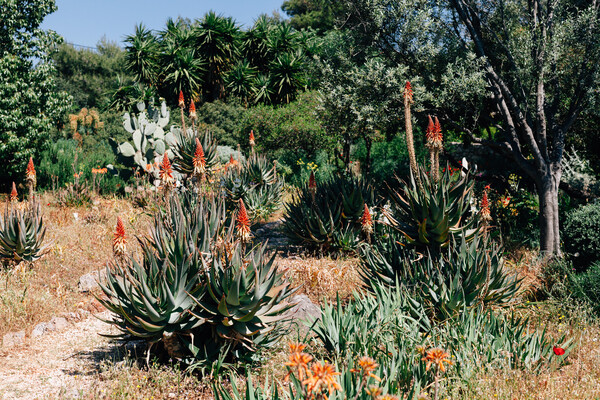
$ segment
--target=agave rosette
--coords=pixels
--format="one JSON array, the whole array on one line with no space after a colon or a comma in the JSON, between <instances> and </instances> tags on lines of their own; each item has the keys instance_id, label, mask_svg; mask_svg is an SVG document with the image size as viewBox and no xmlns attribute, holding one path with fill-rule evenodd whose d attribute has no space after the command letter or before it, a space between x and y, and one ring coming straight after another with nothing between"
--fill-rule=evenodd
<instances>
[{"instance_id":1,"label":"agave rosette","mask_svg":"<svg viewBox=\"0 0 600 400\"><path fill-rule=\"evenodd\" d=\"M31 202L22 210L15 206L7 204L5 211L0 220L0 259L6 261L19 262L23 261L34 262L44 255L48 250L48 244L44 245L44 241L46 230L43 220L39 203L35 202Z\"/></svg>"}]
</instances>

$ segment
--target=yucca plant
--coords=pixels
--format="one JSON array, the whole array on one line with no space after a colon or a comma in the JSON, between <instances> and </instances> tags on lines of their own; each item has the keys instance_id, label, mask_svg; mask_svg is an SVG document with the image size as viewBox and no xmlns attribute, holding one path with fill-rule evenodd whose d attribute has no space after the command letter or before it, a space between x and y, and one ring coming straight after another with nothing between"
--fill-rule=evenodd
<instances>
[{"instance_id":1,"label":"yucca plant","mask_svg":"<svg viewBox=\"0 0 600 400\"><path fill-rule=\"evenodd\" d=\"M284 233L295 243L313 248L317 247L324 250L330 250L354 248L358 241L362 228L361 220L365 209L365 203L370 207L377 205L378 201L374 188L360 178L339 176L317 184L312 176L308 185L302 188L291 202L285 204L284 223Z\"/></svg>"},{"instance_id":2,"label":"yucca plant","mask_svg":"<svg viewBox=\"0 0 600 400\"><path fill-rule=\"evenodd\" d=\"M48 250L48 244L44 245L44 241L46 230L43 220L39 203L32 200L21 210L18 204L11 203L7 203L4 213L0 219L0 260L5 264L18 263L22 261L33 262L37 260L45 254Z\"/></svg>"},{"instance_id":3,"label":"yucca plant","mask_svg":"<svg viewBox=\"0 0 600 400\"><path fill-rule=\"evenodd\" d=\"M468 175L463 176L451 175L447 168L437 181L433 179L419 167L417 173L419 179L412 173L408 183L397 179L394 185L389 187L390 210L387 214L390 226L403 235L407 246L414 247L421 252L427 250L433 253L439 253L441 249L447 247L453 237L463 237L468 240L477 232L476 219L471 214L470 209L472 201L473 184L470 180Z\"/></svg>"}]
</instances>

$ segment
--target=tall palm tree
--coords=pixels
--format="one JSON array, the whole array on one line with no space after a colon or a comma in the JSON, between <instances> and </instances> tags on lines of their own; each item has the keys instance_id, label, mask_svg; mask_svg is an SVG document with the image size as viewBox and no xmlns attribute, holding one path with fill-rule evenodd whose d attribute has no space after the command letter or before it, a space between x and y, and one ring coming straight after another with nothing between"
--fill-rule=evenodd
<instances>
[{"instance_id":1,"label":"tall palm tree","mask_svg":"<svg viewBox=\"0 0 600 400\"><path fill-rule=\"evenodd\" d=\"M132 73L136 81L151 86L155 85L157 80L159 44L151 30L145 28L143 24L136 26L134 34L126 37L126 66L128 71Z\"/></svg>"},{"instance_id":2,"label":"tall palm tree","mask_svg":"<svg viewBox=\"0 0 600 400\"><path fill-rule=\"evenodd\" d=\"M243 49L242 53L252 66L258 69L258 71L263 73L267 71L270 61L269 36L270 32L275 25L271 18L263 14L257 18L252 28L245 32L244 35Z\"/></svg>"},{"instance_id":3,"label":"tall palm tree","mask_svg":"<svg viewBox=\"0 0 600 400\"><path fill-rule=\"evenodd\" d=\"M211 11L205 15L203 19L192 29L192 39L195 45L196 50L199 56L206 60L206 72L204 80L204 91L205 99L210 100L215 100L224 97L224 78L231 65L234 65L240 53L241 41L241 32L239 27L231 17L225 17L218 15Z\"/></svg>"},{"instance_id":4,"label":"tall palm tree","mask_svg":"<svg viewBox=\"0 0 600 400\"><path fill-rule=\"evenodd\" d=\"M284 53L278 56L271 64L271 76L276 103L289 103L294 99L298 90L305 87L306 81L305 65L302 53L298 51L295 53Z\"/></svg>"},{"instance_id":5,"label":"tall palm tree","mask_svg":"<svg viewBox=\"0 0 600 400\"><path fill-rule=\"evenodd\" d=\"M256 69L250 66L249 62L246 60L240 60L229 72L225 78L226 87L229 95L237 96L243 101L246 106L248 105L248 100L251 96L253 92L253 85L255 81Z\"/></svg>"}]
</instances>

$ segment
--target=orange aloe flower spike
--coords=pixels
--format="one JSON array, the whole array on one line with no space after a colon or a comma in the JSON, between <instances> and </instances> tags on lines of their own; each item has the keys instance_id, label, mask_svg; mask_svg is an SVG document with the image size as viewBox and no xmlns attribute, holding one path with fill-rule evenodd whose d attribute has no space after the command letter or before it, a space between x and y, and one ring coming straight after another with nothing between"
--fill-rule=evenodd
<instances>
[{"instance_id":1,"label":"orange aloe flower spike","mask_svg":"<svg viewBox=\"0 0 600 400\"><path fill-rule=\"evenodd\" d=\"M189 114L190 118L194 120L197 119L197 114L195 104L193 100L190 101Z\"/></svg>"},{"instance_id":2,"label":"orange aloe flower spike","mask_svg":"<svg viewBox=\"0 0 600 400\"><path fill-rule=\"evenodd\" d=\"M125 230L122 219L118 215L116 229L114 236L113 243L113 251L115 256L120 257L124 255L126 250L126 244L127 242L125 236Z\"/></svg>"},{"instance_id":3,"label":"orange aloe flower spike","mask_svg":"<svg viewBox=\"0 0 600 400\"><path fill-rule=\"evenodd\" d=\"M239 201L239 207L236 220L237 224L236 223L238 237L243 241L248 241L251 237L250 223L244 203L241 198Z\"/></svg>"},{"instance_id":4,"label":"orange aloe flower spike","mask_svg":"<svg viewBox=\"0 0 600 400\"><path fill-rule=\"evenodd\" d=\"M179 94L178 105L179 107L183 109L185 106L185 101L184 96L182 91L180 90Z\"/></svg>"},{"instance_id":5,"label":"orange aloe flower spike","mask_svg":"<svg viewBox=\"0 0 600 400\"><path fill-rule=\"evenodd\" d=\"M404 95L405 99L409 99L407 100L412 103L413 101L413 92L412 87L409 81L406 81Z\"/></svg>"},{"instance_id":6,"label":"orange aloe flower spike","mask_svg":"<svg viewBox=\"0 0 600 400\"><path fill-rule=\"evenodd\" d=\"M11 202L15 202L18 201L18 193L16 187L15 182L12 182L12 189L10 195L10 200Z\"/></svg>"}]
</instances>

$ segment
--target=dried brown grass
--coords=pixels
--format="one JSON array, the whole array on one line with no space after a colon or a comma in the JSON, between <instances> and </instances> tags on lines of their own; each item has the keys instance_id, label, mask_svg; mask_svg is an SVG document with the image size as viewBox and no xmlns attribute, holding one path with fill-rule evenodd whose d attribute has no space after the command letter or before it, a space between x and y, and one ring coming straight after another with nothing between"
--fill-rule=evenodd
<instances>
[{"instance_id":1,"label":"dried brown grass","mask_svg":"<svg viewBox=\"0 0 600 400\"><path fill-rule=\"evenodd\" d=\"M42 195L40 200L46 228L46 241L51 243L49 253L31 265L21 264L15 268L0 270L0 318L4 323L0 325L0 337L10 331L25 330L28 334L36 324L47 321L54 316L84 308L94 299L90 294L80 293L78 286L79 278L86 273L104 268L107 262L112 259L112 237L118 214L124 219L131 250L136 248L134 235L144 233L148 230L148 217L139 209L135 209L128 201L114 198L105 199L99 198L95 206L87 208L83 207L69 208L52 206L53 200L50 195Z\"/></svg>"}]
</instances>

